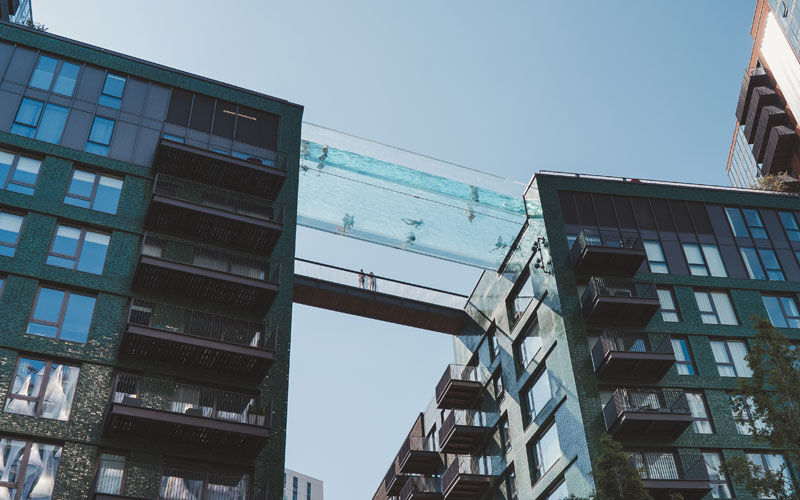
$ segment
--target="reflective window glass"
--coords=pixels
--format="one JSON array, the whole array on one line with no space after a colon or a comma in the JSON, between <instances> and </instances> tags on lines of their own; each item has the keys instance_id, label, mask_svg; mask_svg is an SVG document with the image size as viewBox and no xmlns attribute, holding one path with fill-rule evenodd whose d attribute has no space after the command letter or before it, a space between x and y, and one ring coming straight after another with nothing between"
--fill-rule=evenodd
<instances>
[{"instance_id":1,"label":"reflective window glass","mask_svg":"<svg viewBox=\"0 0 800 500\"><path fill-rule=\"evenodd\" d=\"M643 241L645 248L650 271L653 273L668 273L668 268L664 253L660 243L658 240L645 240Z\"/></svg>"},{"instance_id":2,"label":"reflective window glass","mask_svg":"<svg viewBox=\"0 0 800 500\"><path fill-rule=\"evenodd\" d=\"M96 298L66 291L40 287L26 333L83 343L87 340L93 314Z\"/></svg>"},{"instance_id":3,"label":"reflective window glass","mask_svg":"<svg viewBox=\"0 0 800 500\"><path fill-rule=\"evenodd\" d=\"M672 338L671 342L676 359L676 367L678 375L695 375L696 373L692 358L691 353L687 339L681 338Z\"/></svg>"},{"instance_id":4,"label":"reflective window glass","mask_svg":"<svg viewBox=\"0 0 800 500\"><path fill-rule=\"evenodd\" d=\"M4 411L10 413L66 421L69 417L79 372L78 367L59 364L49 361L19 358L10 393L6 401Z\"/></svg>"},{"instance_id":5,"label":"reflective window glass","mask_svg":"<svg viewBox=\"0 0 800 500\"><path fill-rule=\"evenodd\" d=\"M44 90L50 90L51 83L58 63L58 60L54 58L42 55L39 59L29 81L29 86Z\"/></svg>"},{"instance_id":6,"label":"reflective window glass","mask_svg":"<svg viewBox=\"0 0 800 500\"><path fill-rule=\"evenodd\" d=\"M101 95L98 102L100 105L115 109L120 109L121 105L121 99L123 94L126 81L125 77L111 73L107 73L106 77Z\"/></svg>"},{"instance_id":7,"label":"reflective window glass","mask_svg":"<svg viewBox=\"0 0 800 500\"><path fill-rule=\"evenodd\" d=\"M122 179L97 174L81 170L74 170L64 202L69 204L108 213L115 214L117 209L123 183Z\"/></svg>"},{"instance_id":8,"label":"reflective window glass","mask_svg":"<svg viewBox=\"0 0 800 500\"><path fill-rule=\"evenodd\" d=\"M47 264L101 275L103 269L110 239L110 235L58 224L52 246L47 259Z\"/></svg>"},{"instance_id":9,"label":"reflective window glass","mask_svg":"<svg viewBox=\"0 0 800 500\"><path fill-rule=\"evenodd\" d=\"M107 118L95 116L93 123L85 149L84 151L107 157L113 132L115 121Z\"/></svg>"},{"instance_id":10,"label":"reflective window glass","mask_svg":"<svg viewBox=\"0 0 800 500\"><path fill-rule=\"evenodd\" d=\"M793 213L789 212L779 212L779 216L785 231L789 240L795 242L800 242L800 228L795 217Z\"/></svg>"},{"instance_id":11,"label":"reflective window glass","mask_svg":"<svg viewBox=\"0 0 800 500\"><path fill-rule=\"evenodd\" d=\"M24 217L20 215L0 211L0 255L12 257L14 256L22 223L23 223Z\"/></svg>"}]
</instances>

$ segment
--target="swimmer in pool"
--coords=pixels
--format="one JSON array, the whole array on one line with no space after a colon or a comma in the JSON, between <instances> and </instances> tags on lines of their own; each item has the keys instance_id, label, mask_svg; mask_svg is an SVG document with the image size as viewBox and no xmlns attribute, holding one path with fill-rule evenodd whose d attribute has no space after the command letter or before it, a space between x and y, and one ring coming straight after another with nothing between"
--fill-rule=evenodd
<instances>
[{"instance_id":1,"label":"swimmer in pool","mask_svg":"<svg viewBox=\"0 0 800 500\"><path fill-rule=\"evenodd\" d=\"M328 147L327 145L323 145L322 149L322 153L318 158L319 162L317 166L318 171L318 175L321 175L322 171L322 170L325 166L325 161L328 155Z\"/></svg>"},{"instance_id":2,"label":"swimmer in pool","mask_svg":"<svg viewBox=\"0 0 800 500\"><path fill-rule=\"evenodd\" d=\"M471 204L467 204L466 212L467 218L470 223L475 219L475 213Z\"/></svg>"},{"instance_id":3,"label":"swimmer in pool","mask_svg":"<svg viewBox=\"0 0 800 500\"><path fill-rule=\"evenodd\" d=\"M495 248L494 248L488 252L491 253L498 250L501 250L505 249L508 245L504 242L503 241L501 236L498 236L497 240L495 244Z\"/></svg>"},{"instance_id":4,"label":"swimmer in pool","mask_svg":"<svg viewBox=\"0 0 800 500\"><path fill-rule=\"evenodd\" d=\"M402 218L402 221L407 224L407 225L412 226L415 228L419 228L424 225L424 221L422 219L416 220L408 218Z\"/></svg>"}]
</instances>

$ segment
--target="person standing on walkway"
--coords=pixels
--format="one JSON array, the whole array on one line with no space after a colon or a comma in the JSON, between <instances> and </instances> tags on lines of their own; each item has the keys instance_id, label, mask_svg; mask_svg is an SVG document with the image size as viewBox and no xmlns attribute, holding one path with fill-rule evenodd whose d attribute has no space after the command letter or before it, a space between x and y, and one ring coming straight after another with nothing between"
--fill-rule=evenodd
<instances>
[{"instance_id":1,"label":"person standing on walkway","mask_svg":"<svg viewBox=\"0 0 800 500\"><path fill-rule=\"evenodd\" d=\"M376 283L376 279L374 273L370 271L369 278L369 285L371 290L373 291L377 291Z\"/></svg>"},{"instance_id":2,"label":"person standing on walkway","mask_svg":"<svg viewBox=\"0 0 800 500\"><path fill-rule=\"evenodd\" d=\"M363 268L358 272L358 277L359 287L363 289L364 287L365 289L365 282L366 276L364 272Z\"/></svg>"}]
</instances>

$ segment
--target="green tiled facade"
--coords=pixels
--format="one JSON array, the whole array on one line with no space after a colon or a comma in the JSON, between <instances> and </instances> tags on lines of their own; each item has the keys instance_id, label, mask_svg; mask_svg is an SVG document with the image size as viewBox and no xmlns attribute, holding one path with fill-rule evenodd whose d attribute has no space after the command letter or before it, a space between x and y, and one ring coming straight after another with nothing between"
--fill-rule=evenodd
<instances>
[{"instance_id":1,"label":"green tiled facade","mask_svg":"<svg viewBox=\"0 0 800 500\"><path fill-rule=\"evenodd\" d=\"M170 89L179 89L278 116L277 151L285 156L285 180L274 202L283 207L283 229L269 258L281 265L279 290L266 316L248 308L215 304L213 297L201 300L132 288L154 176L151 165L94 155L73 147L48 143L10 133L8 126L17 109L3 111L7 116L0 130L0 150L42 160L33 196L0 189L0 209L25 214L14 257L0 256L0 276L5 280L0 297L0 407L4 409L19 356L49 359L81 368L68 421L0 412L0 437L61 446L61 456L50 498L59 499L91 498L101 450L125 455L130 463L148 463L158 467L171 462L207 464L213 471L230 466L249 475L248 498L271 498L282 489L287 405L292 289L300 133L302 107L287 102L8 23L0 23L0 60L7 76L15 63L1 58L24 53L42 54L81 65L77 93L90 69L118 73L148 89L157 86L167 97ZM167 380L175 380L256 395L264 407L271 403L271 425L268 441L254 457L206 446L190 447L141 436L126 438L112 436L103 431L114 375L121 370ZM279 330L273 364L262 380L228 376L211 369L191 369L168 363L119 358L119 345L127 323L128 307L133 297L157 300L194 309L257 321L266 320ZM83 344L26 334L38 286L44 285L97 296L87 342ZM67 223L111 234L110 242L101 276L45 264L57 223ZM108 214L63 203L74 167L124 179L116 215ZM166 129L165 120L126 117L120 111L115 135L126 118L158 133L150 153L155 153L157 139ZM159 482L137 487L132 481L124 486L126 498L158 498ZM26 97L38 97L34 90L18 85ZM73 95L70 117L79 105L79 96ZM137 132L137 148L142 148L142 132ZM15 98L7 97L3 102L5 107ZM187 141L193 131L186 129Z\"/></svg>"}]
</instances>

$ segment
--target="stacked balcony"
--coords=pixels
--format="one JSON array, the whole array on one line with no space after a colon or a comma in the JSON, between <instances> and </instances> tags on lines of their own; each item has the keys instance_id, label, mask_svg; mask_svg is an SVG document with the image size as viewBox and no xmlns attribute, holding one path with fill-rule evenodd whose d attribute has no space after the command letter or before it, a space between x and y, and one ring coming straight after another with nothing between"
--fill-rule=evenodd
<instances>
[{"instance_id":1,"label":"stacked balcony","mask_svg":"<svg viewBox=\"0 0 800 500\"><path fill-rule=\"evenodd\" d=\"M620 388L615 391L603 410L607 430L615 439L625 440L630 439L639 440L644 439L657 441L674 440L693 423L693 419L685 393L678 389L628 389Z\"/></svg>"},{"instance_id":2,"label":"stacked balcony","mask_svg":"<svg viewBox=\"0 0 800 500\"><path fill-rule=\"evenodd\" d=\"M400 472L396 458L392 463L384 478L384 485L386 497L393 497L399 495L409 476Z\"/></svg>"},{"instance_id":3,"label":"stacked balcony","mask_svg":"<svg viewBox=\"0 0 800 500\"><path fill-rule=\"evenodd\" d=\"M477 457L455 456L442 476L443 500L480 500L489 489L494 478L501 473L502 467L498 466L499 457Z\"/></svg>"},{"instance_id":4,"label":"stacked balcony","mask_svg":"<svg viewBox=\"0 0 800 500\"><path fill-rule=\"evenodd\" d=\"M442 500L443 496L442 491L442 485L441 478L435 477L412 476L406 482L401 491L399 496L400 500Z\"/></svg>"},{"instance_id":5,"label":"stacked balcony","mask_svg":"<svg viewBox=\"0 0 800 500\"><path fill-rule=\"evenodd\" d=\"M613 331L603 331L592 351L592 355L595 371L598 378L620 380L624 379L634 381L658 381L663 377L676 361L669 336L664 335L661 340L653 343L647 334L639 332Z\"/></svg>"},{"instance_id":6,"label":"stacked balcony","mask_svg":"<svg viewBox=\"0 0 800 500\"><path fill-rule=\"evenodd\" d=\"M629 452L634 467L640 471L645 487L655 500L668 500L673 493L680 493L685 500L700 500L711 491L711 485L705 463L701 457L691 463L689 467L684 468L680 460L671 452Z\"/></svg>"},{"instance_id":7,"label":"stacked balcony","mask_svg":"<svg viewBox=\"0 0 800 500\"><path fill-rule=\"evenodd\" d=\"M497 412L492 413L475 410L451 410L445 418L439 431L440 452L447 454L472 455L477 454L485 442L497 420Z\"/></svg>"},{"instance_id":8,"label":"stacked balcony","mask_svg":"<svg viewBox=\"0 0 800 500\"><path fill-rule=\"evenodd\" d=\"M271 410L260 405L258 394L247 394L124 373L118 373L115 378L104 422L104 434L108 437L118 437L169 442L176 445L213 452L220 450L234 452L248 456L254 456L266 442L269 436Z\"/></svg>"},{"instance_id":9,"label":"stacked balcony","mask_svg":"<svg viewBox=\"0 0 800 500\"><path fill-rule=\"evenodd\" d=\"M435 447L435 444L432 439L421 436L409 435L402 445L398 454L398 471L402 474L437 474L441 470L442 464L441 456Z\"/></svg>"},{"instance_id":10,"label":"stacked balcony","mask_svg":"<svg viewBox=\"0 0 800 500\"><path fill-rule=\"evenodd\" d=\"M447 368L437 385L435 391L437 406L441 409L464 409L473 408L479 401L483 393L484 386L488 379L488 373L485 368L478 366L451 364Z\"/></svg>"},{"instance_id":11,"label":"stacked balcony","mask_svg":"<svg viewBox=\"0 0 800 500\"><path fill-rule=\"evenodd\" d=\"M158 302L133 299L128 312L128 320L122 338L119 355L124 359L137 359L196 369L207 369L219 374L242 377L257 381L264 377L273 363L278 332L276 327L271 327L262 321L252 321L215 314Z\"/></svg>"},{"instance_id":12,"label":"stacked balcony","mask_svg":"<svg viewBox=\"0 0 800 500\"><path fill-rule=\"evenodd\" d=\"M570 258L576 273L586 275L603 274L632 276L646 260L646 254L643 242L638 232L632 231L602 230L583 229L578 235L570 250Z\"/></svg>"},{"instance_id":13,"label":"stacked balcony","mask_svg":"<svg viewBox=\"0 0 800 500\"><path fill-rule=\"evenodd\" d=\"M592 277L589 281L588 285L581 298L583 314L586 321L592 323L632 326L642 326L649 322L660 306L656 290L655 284L651 282L637 281L626 279Z\"/></svg>"}]
</instances>

